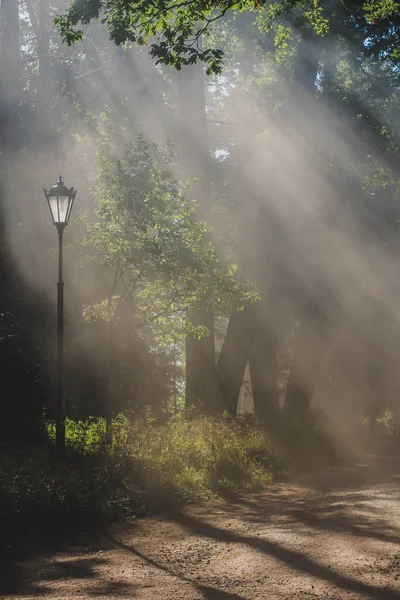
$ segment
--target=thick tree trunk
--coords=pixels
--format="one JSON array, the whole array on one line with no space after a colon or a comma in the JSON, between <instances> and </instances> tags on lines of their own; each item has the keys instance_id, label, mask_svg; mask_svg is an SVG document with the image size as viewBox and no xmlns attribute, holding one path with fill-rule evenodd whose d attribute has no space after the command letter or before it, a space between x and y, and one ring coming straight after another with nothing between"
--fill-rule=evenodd
<instances>
[{"instance_id":1,"label":"thick tree trunk","mask_svg":"<svg viewBox=\"0 0 400 600\"><path fill-rule=\"evenodd\" d=\"M301 319L299 329L295 338L285 399L284 410L295 414L305 414L310 406L320 371L325 347L325 316L320 307L312 300L308 298Z\"/></svg>"},{"instance_id":2,"label":"thick tree trunk","mask_svg":"<svg viewBox=\"0 0 400 600\"><path fill-rule=\"evenodd\" d=\"M278 299L274 298L270 305L264 303L264 309L257 320L257 325L255 334L251 348L249 358L249 362L251 381L254 403L255 416L262 421L272 420L276 418L279 412L279 400L277 376L278 338L277 334L278 324L275 307ZM260 313L262 307L258 307Z\"/></svg>"},{"instance_id":3,"label":"thick tree trunk","mask_svg":"<svg viewBox=\"0 0 400 600\"><path fill-rule=\"evenodd\" d=\"M200 63L182 69L177 75L181 133L180 134L180 155L185 179L197 178L191 192L197 202L196 216L211 223L212 218L211 211L209 175L210 171L208 145L203 67ZM216 367L213 316L205 311L199 311L190 315L190 319L195 325L207 327L210 332L208 336L200 340L190 338L186 339L186 406L188 410L194 407L198 410L208 412L221 411L219 392Z\"/></svg>"},{"instance_id":4,"label":"thick tree trunk","mask_svg":"<svg viewBox=\"0 0 400 600\"><path fill-rule=\"evenodd\" d=\"M251 344L254 336L256 321L254 311L252 307L247 307L242 311L233 310L230 317L227 331L220 354L218 362L218 369L222 399L225 410L230 414L235 416L243 378L247 363Z\"/></svg>"},{"instance_id":5,"label":"thick tree trunk","mask_svg":"<svg viewBox=\"0 0 400 600\"><path fill-rule=\"evenodd\" d=\"M201 340L190 338L186 338L186 409L194 408L200 412L222 412L223 408L221 407L216 368L215 355L214 330L213 315L203 310L190 313L190 318L192 323L197 326L207 327L211 334Z\"/></svg>"}]
</instances>

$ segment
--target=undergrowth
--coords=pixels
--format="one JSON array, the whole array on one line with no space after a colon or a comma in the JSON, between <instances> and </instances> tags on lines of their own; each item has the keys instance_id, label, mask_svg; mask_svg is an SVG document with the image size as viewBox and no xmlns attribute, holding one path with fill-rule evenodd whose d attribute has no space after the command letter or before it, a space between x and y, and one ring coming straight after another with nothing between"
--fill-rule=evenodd
<instances>
[{"instance_id":1,"label":"undergrowth","mask_svg":"<svg viewBox=\"0 0 400 600\"><path fill-rule=\"evenodd\" d=\"M48 424L49 443L47 448L8 449L0 454L0 490L1 530L6 532L17 526L23 529L35 527L46 528L78 526L94 519L111 520L131 517L160 509L170 504L195 502L209 498L221 491L247 491L256 490L271 482L282 466L281 455L266 429L254 424L202 418L190 421L177 419L161 426L145 423L131 423L125 416L120 416L111 423L111 444L106 444L106 423L104 419L90 419L85 422L66 420L66 453L62 459L54 457L54 425Z\"/></svg>"}]
</instances>

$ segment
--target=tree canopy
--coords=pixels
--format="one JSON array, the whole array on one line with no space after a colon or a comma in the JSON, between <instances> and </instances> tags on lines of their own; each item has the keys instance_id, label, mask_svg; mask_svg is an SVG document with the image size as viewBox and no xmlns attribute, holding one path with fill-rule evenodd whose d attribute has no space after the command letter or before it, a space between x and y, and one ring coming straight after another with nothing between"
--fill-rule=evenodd
<instances>
[{"instance_id":1,"label":"tree canopy","mask_svg":"<svg viewBox=\"0 0 400 600\"><path fill-rule=\"evenodd\" d=\"M133 42L142 45L150 45L150 54L156 61L179 69L184 65L192 64L199 60L205 62L209 73L220 73L223 65L223 50L214 44L201 43L201 38L206 38L213 23L221 19L229 12L253 11L256 19L268 27L283 18L289 18L298 27L311 26L319 35L324 35L332 25L337 24L338 17L352 23L353 28L364 34L363 51L371 55L384 55L397 64L400 57L399 51L400 3L394 0L370 0L366 2L356 2L352 0L325 2L317 0L281 0L273 3L255 0L218 0L211 2L200 0L154 0L150 2L143 0L74 0L65 14L56 17L55 22L62 37L69 45L83 38L85 27L93 20L99 19L106 24L111 39L118 45L125 42Z\"/></svg>"}]
</instances>

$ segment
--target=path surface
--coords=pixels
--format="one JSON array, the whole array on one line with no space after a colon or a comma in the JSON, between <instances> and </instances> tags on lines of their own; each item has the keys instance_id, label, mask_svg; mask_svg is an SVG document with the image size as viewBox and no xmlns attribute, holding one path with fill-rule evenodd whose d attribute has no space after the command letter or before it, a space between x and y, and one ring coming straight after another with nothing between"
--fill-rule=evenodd
<instances>
[{"instance_id":1,"label":"path surface","mask_svg":"<svg viewBox=\"0 0 400 600\"><path fill-rule=\"evenodd\" d=\"M400 600L400 475L400 464L393 464L389 473L379 466L361 465L334 470L315 481L303 481L272 486L262 493L216 501L170 513L167 517L143 519L131 527L115 530L94 542L86 542L84 533L80 546L67 552L49 552L9 565L0 584L0 597L38 600L43 597L52 600L61 599L125 598L141 600L247 600L260 599L277 600L307 599L330 600L355 599Z\"/></svg>"}]
</instances>

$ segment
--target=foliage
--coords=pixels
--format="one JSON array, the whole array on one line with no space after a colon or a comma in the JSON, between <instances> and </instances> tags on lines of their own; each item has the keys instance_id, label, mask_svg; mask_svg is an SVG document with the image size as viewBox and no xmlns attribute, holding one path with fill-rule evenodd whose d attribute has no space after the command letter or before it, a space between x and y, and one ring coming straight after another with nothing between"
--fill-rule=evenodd
<instances>
[{"instance_id":1,"label":"foliage","mask_svg":"<svg viewBox=\"0 0 400 600\"><path fill-rule=\"evenodd\" d=\"M324 35L328 32L329 26L329 19L324 10L322 3L318 0L290 0L288 1L269 2L264 3L257 16L256 21L260 31L267 33L273 30L279 23L284 22L286 25L290 23L293 28L298 29L310 26L319 35Z\"/></svg>"},{"instance_id":2,"label":"foliage","mask_svg":"<svg viewBox=\"0 0 400 600\"><path fill-rule=\"evenodd\" d=\"M397 71L397 76L400 75L399 69L400 49L399 51L400 33L400 4L398 0L368 0L361 6L352 0L347 1L350 11L354 11L354 17L358 25L364 28L367 39L366 47L365 51L366 55L381 59L384 62L389 62L392 68Z\"/></svg>"},{"instance_id":3,"label":"foliage","mask_svg":"<svg viewBox=\"0 0 400 600\"><path fill-rule=\"evenodd\" d=\"M69 45L83 38L83 28L93 19L100 19L106 24L112 40L117 44L129 41L144 45L148 45L148 38L155 36L155 40L151 44L150 53L157 61L180 69L184 65L193 64L198 59L207 63L209 73L221 72L222 51L217 48L202 48L200 42L201 35L206 35L210 24L225 15L227 11L233 9L240 10L252 6L251 0L220 0L210 3L199 0L183 0L179 3L172 0L160 0L150 3L143 0L137 0L128 4L122 0L114 0L103 2L99 0L75 0L66 14L56 17L55 22L63 38Z\"/></svg>"},{"instance_id":4,"label":"foliage","mask_svg":"<svg viewBox=\"0 0 400 600\"><path fill-rule=\"evenodd\" d=\"M97 212L98 222L87 225L87 240L100 254L100 259L115 272L114 282L108 299L94 307L87 307L85 313L88 318L104 318L115 323L128 303L132 306L137 329L151 326L159 343L174 343L188 334L201 338L209 333L203 328L193 326L188 318L188 311L203 309L227 313L233 305L240 308L247 302L256 299L257 295L235 280L235 265L222 265L209 238L210 228L203 222L196 220L195 206L185 200L183 187L173 176L170 169L173 156L170 147L164 148L139 136L135 142L127 146L120 160L105 154L100 155L100 173L97 191L99 202Z\"/></svg>"},{"instance_id":5,"label":"foliage","mask_svg":"<svg viewBox=\"0 0 400 600\"><path fill-rule=\"evenodd\" d=\"M104 453L105 423L104 419L90 419L86 422L66 421L67 454L63 460L55 459L50 448L33 448L6 452L0 458L0 477L1 529L13 535L11 528L18 525L24 528L47 526L50 530L57 526L80 525L89 520L122 518L142 514L149 510L159 509L170 503L198 501L210 497L221 489L255 490L272 481L273 473L280 469L279 454L265 430L252 425L204 419L187 422L176 418L160 428L150 422L132 423L125 417L119 416L112 423L112 447ZM54 439L54 428L49 423L48 428L50 439Z\"/></svg>"},{"instance_id":6,"label":"foliage","mask_svg":"<svg viewBox=\"0 0 400 600\"><path fill-rule=\"evenodd\" d=\"M117 44L128 41L147 45L149 37L156 36L151 45L150 54L159 62L179 69L184 65L188 65L200 60L206 63L208 74L221 72L223 53L220 48L207 46L204 50L200 42L202 36L208 36L210 25L225 16L228 11L238 11L259 9L264 3L256 0L220 0L210 3L203 0L184 0L180 2L160 0L150 3L139 0L128 4L122 0L109 0L105 2L89 0L74 0L66 13L55 18L55 23L64 40L69 45L83 39L84 27L94 19L99 19L106 24L112 40ZM271 21L289 12L298 5L303 11L303 21L311 24L321 34L327 30L327 20L322 15L322 9L318 0L286 0L282 2L268 4L266 18Z\"/></svg>"},{"instance_id":7,"label":"foliage","mask_svg":"<svg viewBox=\"0 0 400 600\"><path fill-rule=\"evenodd\" d=\"M91 418L86 421L66 420L66 454L62 460L54 456L52 445L8 450L0 455L0 498L1 512L0 523L2 534L11 540L19 530L26 532L37 527L43 532L46 528L50 531L60 527L78 527L100 519L104 521L128 518L164 508L171 504L197 502L227 491L254 491L281 477L287 468L311 470L336 460L332 448L316 421L308 417L295 419L288 417L272 432L252 419L238 420L203 418L188 421L181 418L174 418L164 425L158 426L150 420L132 421L126 416L120 415L111 422L111 446L106 446L106 421L102 418ZM47 430L51 443L55 438L54 425L48 422Z\"/></svg>"},{"instance_id":8,"label":"foliage","mask_svg":"<svg viewBox=\"0 0 400 600\"><path fill-rule=\"evenodd\" d=\"M210 492L226 487L234 489L254 489L270 481L272 471L277 471L280 463L280 451L271 443L268 432L253 422L222 420L204 418L188 421L176 416L163 426L155 426L153 420L132 422L125 416L121 414L111 421L111 444L108 448L108 456L129 456L155 486L170 490L171 498L193 500L208 496ZM85 422L66 419L66 445L74 454L95 456L105 449L106 433L106 420L102 418L90 418ZM53 423L49 423L47 427L50 439L55 442L55 429ZM188 476L189 471L194 473L194 484Z\"/></svg>"},{"instance_id":9,"label":"foliage","mask_svg":"<svg viewBox=\"0 0 400 600\"><path fill-rule=\"evenodd\" d=\"M396 454L398 453L400 446L400 416L398 407L385 409L381 416L376 419L376 425L375 423L376 430L375 432L379 446L378 451L390 452ZM366 419L364 424L370 430L371 426L370 419Z\"/></svg>"},{"instance_id":10,"label":"foliage","mask_svg":"<svg viewBox=\"0 0 400 600\"><path fill-rule=\"evenodd\" d=\"M200 43L201 36L208 35L210 25L225 16L228 11L260 10L259 25L265 30L271 29L275 22L289 18L296 28L310 26L319 35L325 35L338 16L368 32L368 52L376 56L384 52L390 60L398 63L399 55L398 45L399 37L399 3L395 0L372 0L362 3L346 0L333 10L329 2L327 6L319 0L280 0L276 2L269 2L254 0L219 0L212 2L201 0L159 0L150 3L142 0L127 3L123 0L74 0L66 13L56 17L55 22L62 37L69 45L83 39L84 29L92 19L99 19L106 24L112 40L117 44L128 41L147 46L151 36L150 53L158 62L180 69L184 65L192 64L198 60L206 62L208 73L220 73L223 65L223 52L216 46L203 49Z\"/></svg>"}]
</instances>

